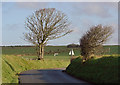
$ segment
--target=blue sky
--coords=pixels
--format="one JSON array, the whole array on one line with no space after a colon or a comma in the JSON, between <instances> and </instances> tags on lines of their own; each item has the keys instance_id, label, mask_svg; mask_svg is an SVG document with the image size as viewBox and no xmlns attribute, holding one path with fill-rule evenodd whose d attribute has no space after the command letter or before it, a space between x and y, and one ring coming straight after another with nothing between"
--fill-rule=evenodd
<instances>
[{"instance_id":1,"label":"blue sky","mask_svg":"<svg viewBox=\"0 0 120 85\"><path fill-rule=\"evenodd\" d=\"M23 33L26 32L24 24L25 21L28 16L32 15L32 13L36 10L44 8L55 8L60 11L61 11L67 15L71 24L71 25L69 29L75 30L72 33L65 36L61 38L49 41L48 44L49 45L65 45L73 43L79 44L79 40L82 36L91 26L100 24L105 25L109 25L113 27L114 31L113 35L111 36L112 38L105 44L118 44L118 11L117 2L78 2L39 2L2 2L2 45L30 45L30 43L26 41L24 41L24 37Z\"/></svg>"}]
</instances>

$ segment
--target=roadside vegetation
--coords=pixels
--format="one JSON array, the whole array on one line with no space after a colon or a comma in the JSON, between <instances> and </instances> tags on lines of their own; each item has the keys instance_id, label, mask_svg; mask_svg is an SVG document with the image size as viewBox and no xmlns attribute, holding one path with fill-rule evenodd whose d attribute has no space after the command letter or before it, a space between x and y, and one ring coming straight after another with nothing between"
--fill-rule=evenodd
<instances>
[{"instance_id":1,"label":"roadside vegetation","mask_svg":"<svg viewBox=\"0 0 120 85\"><path fill-rule=\"evenodd\" d=\"M66 60L62 58L63 59L44 59L44 62L42 59L41 61L35 60L30 60L25 58L19 57L21 56L9 55L2 55L2 83L18 83L18 74L23 71L34 69L43 69L58 68L64 68L68 66L69 64L69 60Z\"/></svg>"},{"instance_id":2,"label":"roadside vegetation","mask_svg":"<svg viewBox=\"0 0 120 85\"><path fill-rule=\"evenodd\" d=\"M109 56L111 55L105 56L104 55L102 56L98 58L99 57L94 57L94 58L87 61L85 61L87 62L83 64L82 62L82 58L80 57L77 58L73 60L71 64L66 68L66 72L71 75L78 78L94 84L99 84L101 85L101 83L118 83L118 70L120 70L120 68L118 68L120 65L118 62L120 62L120 56L116 55L113 55Z\"/></svg>"}]
</instances>

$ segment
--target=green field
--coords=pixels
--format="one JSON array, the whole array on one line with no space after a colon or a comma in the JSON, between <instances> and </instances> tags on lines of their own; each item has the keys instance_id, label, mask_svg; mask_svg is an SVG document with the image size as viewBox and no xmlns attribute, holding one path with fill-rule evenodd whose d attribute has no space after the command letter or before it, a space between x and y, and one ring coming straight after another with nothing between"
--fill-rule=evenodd
<instances>
[{"instance_id":1,"label":"green field","mask_svg":"<svg viewBox=\"0 0 120 85\"><path fill-rule=\"evenodd\" d=\"M28 46L29 47L23 46L14 47L8 46L10 47L2 47L2 54L13 55L36 55L36 51L35 47L30 46L32 47ZM68 48L65 46L46 46L45 49L45 56L53 56L53 54L57 52L58 54L59 52L59 56L68 56L69 51L72 49L72 48ZM76 56L80 54L80 50L77 50L80 48L73 48L74 49L75 53Z\"/></svg>"},{"instance_id":2,"label":"green field","mask_svg":"<svg viewBox=\"0 0 120 85\"><path fill-rule=\"evenodd\" d=\"M36 56L37 55L36 52L35 47L31 46L14 46L16 47L12 46L7 47L9 46L5 47L2 47L2 54L8 55L12 55L25 56ZM54 53L59 53L58 57L59 56L68 56L69 51L72 49L74 50L75 54L75 56L79 56L80 54L80 48L68 48L65 46L46 46L45 49L45 56L53 56ZM105 46L103 47L107 50L104 54L110 55L114 54L118 54L118 46L116 45L112 45L114 46ZM109 47L110 50L108 50Z\"/></svg>"},{"instance_id":3,"label":"green field","mask_svg":"<svg viewBox=\"0 0 120 85\"><path fill-rule=\"evenodd\" d=\"M100 58L95 58L88 61L84 64L82 64L82 59L79 57L72 61L72 63L67 67L66 72L78 78L89 82L94 84L98 84L102 85L102 83L118 83L119 80L118 80L120 77L118 77L118 70L120 70L120 63L117 62L120 62L120 56L104 56Z\"/></svg>"},{"instance_id":4,"label":"green field","mask_svg":"<svg viewBox=\"0 0 120 85\"><path fill-rule=\"evenodd\" d=\"M65 46L46 46L45 49L44 59L59 59L70 60L71 56L68 55L70 50L72 49L72 48L68 48ZM37 58L36 50L35 47L29 47L31 46L27 47L23 46L25 47L21 46L23 47L20 46L16 47L10 47L12 46L8 47L3 47L2 50L2 54L5 55L11 55L20 56L26 58ZM73 48L74 52L75 54L75 56L79 56L80 54L80 49L78 48ZM54 53L58 53L58 56L54 56Z\"/></svg>"}]
</instances>

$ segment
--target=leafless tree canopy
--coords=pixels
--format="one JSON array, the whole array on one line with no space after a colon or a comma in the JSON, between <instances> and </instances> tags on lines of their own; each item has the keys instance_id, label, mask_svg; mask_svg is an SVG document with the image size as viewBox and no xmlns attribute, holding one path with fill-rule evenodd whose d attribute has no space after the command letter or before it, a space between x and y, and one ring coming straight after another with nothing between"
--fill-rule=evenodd
<instances>
[{"instance_id":1,"label":"leafless tree canopy","mask_svg":"<svg viewBox=\"0 0 120 85\"><path fill-rule=\"evenodd\" d=\"M68 21L68 19L66 15L60 11L58 11L54 8L44 8L46 9L41 9L37 11L36 10L34 14L33 12L33 15L28 17L25 24L26 29L30 30L29 31L28 33L25 33L25 37L26 39L34 44L40 49L46 44L48 40L50 40L54 39L59 38L66 35L67 34L71 32L72 31L68 29L68 27L70 24ZM42 52L42 51L38 54L43 57L43 56L39 54L44 52Z\"/></svg>"},{"instance_id":2,"label":"leafless tree canopy","mask_svg":"<svg viewBox=\"0 0 120 85\"><path fill-rule=\"evenodd\" d=\"M113 32L112 27L108 26L96 25L98 26L95 26L91 27L89 31L86 32L80 40L81 54L83 56L83 60L87 60L87 58L88 58L97 51L100 50L100 49L105 42L109 39L110 39L110 36Z\"/></svg>"}]
</instances>

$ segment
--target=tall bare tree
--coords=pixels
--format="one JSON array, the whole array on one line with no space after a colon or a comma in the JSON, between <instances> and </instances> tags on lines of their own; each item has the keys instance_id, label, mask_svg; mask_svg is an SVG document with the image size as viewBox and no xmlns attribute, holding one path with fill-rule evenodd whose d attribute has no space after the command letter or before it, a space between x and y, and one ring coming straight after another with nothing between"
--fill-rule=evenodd
<instances>
[{"instance_id":1,"label":"tall bare tree","mask_svg":"<svg viewBox=\"0 0 120 85\"><path fill-rule=\"evenodd\" d=\"M97 52L99 51L97 50L101 50L99 49L103 47L102 46L109 38L110 40L110 36L113 32L113 30L111 26L107 26L97 25L98 26L94 26L90 28L90 30L85 33L80 40L81 54L83 57L83 61L85 61L90 58L91 55Z\"/></svg>"},{"instance_id":2,"label":"tall bare tree","mask_svg":"<svg viewBox=\"0 0 120 85\"><path fill-rule=\"evenodd\" d=\"M32 43L37 47L38 59L38 60L43 59L44 53L44 47L47 43L48 40L50 40L62 37L63 36L64 36L69 33L73 31L68 29L68 28L70 24L66 15L60 11L58 11L54 8L43 8L45 9L41 9L34 12L33 15L28 17L25 23L26 30L27 29L30 31L27 33L25 33L25 38Z\"/></svg>"}]
</instances>

